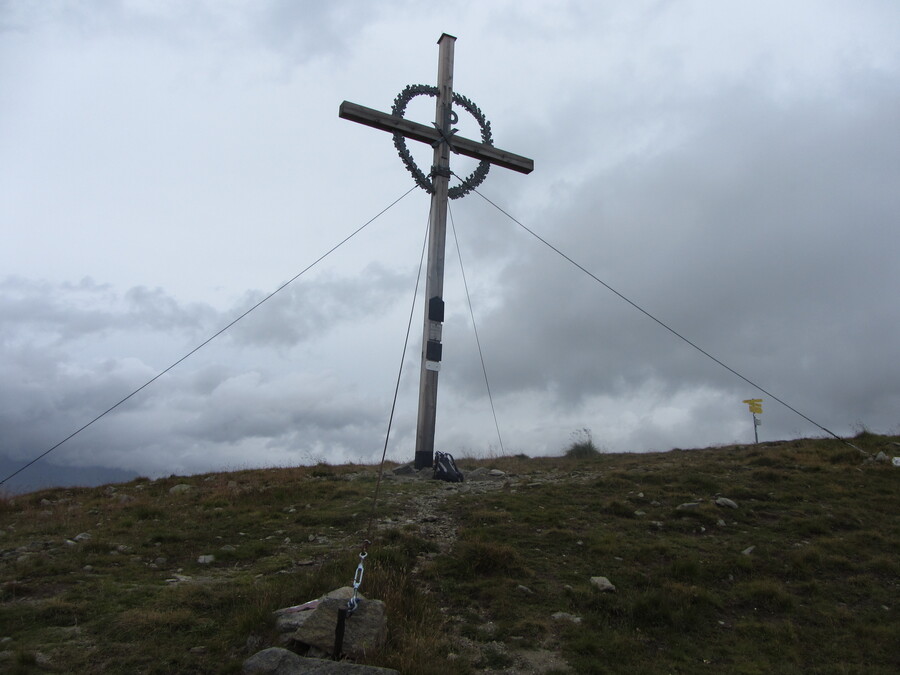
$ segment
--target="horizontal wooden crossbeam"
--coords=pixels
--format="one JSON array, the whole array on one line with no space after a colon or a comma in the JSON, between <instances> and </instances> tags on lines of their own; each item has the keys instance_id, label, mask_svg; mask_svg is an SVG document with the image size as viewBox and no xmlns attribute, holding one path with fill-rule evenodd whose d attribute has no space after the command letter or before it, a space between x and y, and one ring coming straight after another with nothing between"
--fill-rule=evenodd
<instances>
[{"instance_id":1,"label":"horizontal wooden crossbeam","mask_svg":"<svg viewBox=\"0 0 900 675\"><path fill-rule=\"evenodd\" d=\"M431 144L441 142L441 134L436 128L384 113L374 109L345 101L340 104L339 114L341 118L393 133L399 133L410 139ZM455 152L481 161L487 161L493 164L525 174L531 173L534 167L533 160L481 143L457 136L452 136L452 147Z\"/></svg>"}]
</instances>

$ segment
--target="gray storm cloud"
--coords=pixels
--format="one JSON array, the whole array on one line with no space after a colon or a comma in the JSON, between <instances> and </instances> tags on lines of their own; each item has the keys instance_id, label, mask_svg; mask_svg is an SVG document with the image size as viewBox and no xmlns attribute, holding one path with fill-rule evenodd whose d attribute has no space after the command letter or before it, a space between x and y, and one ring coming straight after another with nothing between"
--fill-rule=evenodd
<instances>
[{"instance_id":1,"label":"gray storm cloud","mask_svg":"<svg viewBox=\"0 0 900 675\"><path fill-rule=\"evenodd\" d=\"M22 462L45 450L172 364L388 205L412 185L386 134L337 119L337 105L344 99L384 109L405 85L433 81L440 33L457 35L455 86L484 110L499 146L535 159L536 172L526 177L494 169L481 191L609 285L724 362L838 433L897 430L900 398L898 279L900 138L895 129L900 110L900 4L876 1L827 5L815 2L566 4L555 6L507 1L445 6L397 2L266 3L245 7L203 2L75 4L7 3L0 8L0 228L0 456ZM368 460L380 456L409 313L428 205L427 196L416 191L304 277L48 458L58 463L158 474L316 461ZM588 426L603 447L625 451L703 446L752 439L744 400L759 393L574 268L475 194L450 205L506 452L559 453L573 431ZM448 240L438 445L452 452L491 453L498 445L452 235ZM389 457L409 458L414 435L421 297L405 362ZM761 432L768 439L823 433L792 412L766 399Z\"/></svg>"}]
</instances>

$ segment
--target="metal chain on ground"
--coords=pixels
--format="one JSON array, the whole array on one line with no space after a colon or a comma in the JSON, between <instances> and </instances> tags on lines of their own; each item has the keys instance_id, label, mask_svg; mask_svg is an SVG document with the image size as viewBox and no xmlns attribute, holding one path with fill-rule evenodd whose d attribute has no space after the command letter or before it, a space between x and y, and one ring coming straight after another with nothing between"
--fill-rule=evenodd
<instances>
[{"instance_id":1,"label":"metal chain on ground","mask_svg":"<svg viewBox=\"0 0 900 675\"><path fill-rule=\"evenodd\" d=\"M359 563L358 563L352 586L353 590L353 594L349 600L347 606L348 616L356 610L359 604L359 590L364 574L364 563L368 553L368 546L372 543L367 538L363 544L362 550L359 555Z\"/></svg>"}]
</instances>

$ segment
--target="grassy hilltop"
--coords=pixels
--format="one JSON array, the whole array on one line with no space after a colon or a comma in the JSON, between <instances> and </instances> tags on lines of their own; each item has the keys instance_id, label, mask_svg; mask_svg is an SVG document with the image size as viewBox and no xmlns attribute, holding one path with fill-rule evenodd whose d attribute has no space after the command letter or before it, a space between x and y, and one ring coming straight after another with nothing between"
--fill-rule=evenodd
<instances>
[{"instance_id":1,"label":"grassy hilltop","mask_svg":"<svg viewBox=\"0 0 900 675\"><path fill-rule=\"evenodd\" d=\"M387 602L389 644L366 661L411 673L900 673L900 468L864 460L858 452L834 440L799 440L772 444L644 454L572 453L573 457L461 460L461 469L477 472L463 486L388 474L382 484L361 593ZM144 673L237 673L248 654L277 643L271 611L315 598L352 580L372 509L378 467L320 465L148 480L90 489L54 489L0 500L0 669L5 672ZM899 438L862 433L853 442L869 452L900 456ZM617 591L601 592L589 580L607 576ZM713 503L720 496L733 501L738 508Z\"/></svg>"}]
</instances>

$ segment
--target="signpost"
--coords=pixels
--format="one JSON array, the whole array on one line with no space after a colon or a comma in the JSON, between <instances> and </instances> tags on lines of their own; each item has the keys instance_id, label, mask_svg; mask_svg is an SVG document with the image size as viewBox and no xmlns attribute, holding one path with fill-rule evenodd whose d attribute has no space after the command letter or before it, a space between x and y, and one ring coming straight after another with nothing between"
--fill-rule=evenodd
<instances>
[{"instance_id":1,"label":"signpost","mask_svg":"<svg viewBox=\"0 0 900 675\"><path fill-rule=\"evenodd\" d=\"M392 113L388 114L345 101L340 106L339 117L393 133L395 146L418 184L432 195L426 286L426 302L423 334L415 459L415 468L431 467L433 462L438 376L442 354L441 334L444 317L443 283L447 209L448 199L462 197L482 182L492 164L527 174L533 170L533 160L493 147L489 124L476 106L468 99L453 91L453 68L455 37L444 33L439 40L438 82L436 87L421 85L409 85L395 100ZM427 95L437 98L435 120L431 127L402 118L406 104L417 95ZM480 160L478 168L457 186L450 188L450 151ZM417 167L406 149L406 138L431 144L434 149L433 165L427 175ZM458 120L454 104L470 113L481 126L481 142L459 137L453 126Z\"/></svg>"},{"instance_id":2,"label":"signpost","mask_svg":"<svg viewBox=\"0 0 900 675\"><path fill-rule=\"evenodd\" d=\"M749 410L752 414L753 418L755 443L758 443L758 434L757 427L761 424L761 420L757 419L757 414L761 414L763 412L762 407L762 403L763 399L750 399L742 401L747 404L748 404Z\"/></svg>"}]
</instances>

